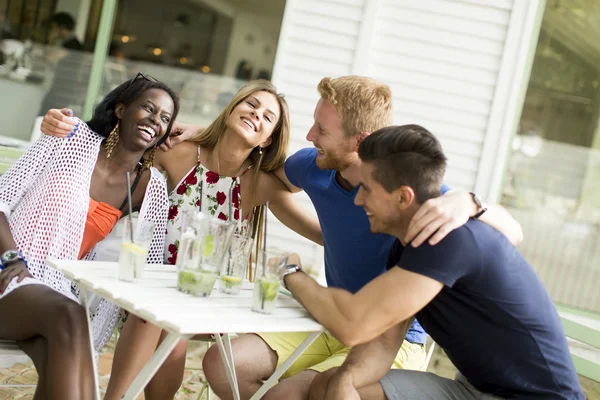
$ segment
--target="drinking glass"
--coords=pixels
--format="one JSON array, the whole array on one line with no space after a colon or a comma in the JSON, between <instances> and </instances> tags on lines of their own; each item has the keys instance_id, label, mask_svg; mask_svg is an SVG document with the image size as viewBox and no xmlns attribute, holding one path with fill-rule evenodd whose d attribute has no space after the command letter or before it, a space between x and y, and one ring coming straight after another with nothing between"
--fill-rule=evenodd
<instances>
[{"instance_id":1,"label":"drinking glass","mask_svg":"<svg viewBox=\"0 0 600 400\"><path fill-rule=\"evenodd\" d=\"M178 290L200 297L205 297L211 294L221 266L230 247L232 237L235 227L233 223L214 218L206 214L199 212L186 215L187 221L182 224L182 231L176 265L178 269Z\"/></svg>"},{"instance_id":2,"label":"drinking glass","mask_svg":"<svg viewBox=\"0 0 600 400\"><path fill-rule=\"evenodd\" d=\"M132 222L127 218L124 225L124 235L122 240L119 258L118 279L127 282L137 282L142 279L150 244L152 239L155 226L153 222L139 220L136 228L132 231L133 226Z\"/></svg>"},{"instance_id":3,"label":"drinking glass","mask_svg":"<svg viewBox=\"0 0 600 400\"><path fill-rule=\"evenodd\" d=\"M277 250L263 250L259 252L257 263L256 279L254 285L252 308L253 311L266 314L271 314L274 309L280 285L280 271L287 265L287 254Z\"/></svg>"},{"instance_id":4,"label":"drinking glass","mask_svg":"<svg viewBox=\"0 0 600 400\"><path fill-rule=\"evenodd\" d=\"M233 234L232 240L230 248L220 271L219 284L220 291L224 293L237 295L240 291L241 285L246 275L247 268L254 238L244 235Z\"/></svg>"}]
</instances>

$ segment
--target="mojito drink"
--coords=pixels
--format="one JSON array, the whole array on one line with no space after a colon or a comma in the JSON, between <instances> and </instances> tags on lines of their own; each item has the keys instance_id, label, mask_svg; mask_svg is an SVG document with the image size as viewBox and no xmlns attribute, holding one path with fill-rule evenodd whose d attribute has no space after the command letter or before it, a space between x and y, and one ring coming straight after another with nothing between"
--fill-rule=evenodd
<instances>
[{"instance_id":1,"label":"mojito drink","mask_svg":"<svg viewBox=\"0 0 600 400\"><path fill-rule=\"evenodd\" d=\"M185 269L180 270L178 274L178 289L183 292L199 297L206 297L210 295L214 286L217 276L216 270L212 269Z\"/></svg>"},{"instance_id":2,"label":"mojito drink","mask_svg":"<svg viewBox=\"0 0 600 400\"><path fill-rule=\"evenodd\" d=\"M123 242L121 248L119 259L118 279L127 282L136 282L142 279L142 276L148 253L148 246L139 243Z\"/></svg>"},{"instance_id":3,"label":"mojito drink","mask_svg":"<svg viewBox=\"0 0 600 400\"><path fill-rule=\"evenodd\" d=\"M269 314L273 312L279 289L280 285L278 276L274 275L268 275L257 278L254 285L252 310L260 313Z\"/></svg>"},{"instance_id":4,"label":"mojito drink","mask_svg":"<svg viewBox=\"0 0 600 400\"><path fill-rule=\"evenodd\" d=\"M220 291L225 293L232 294L239 294L242 282L242 278L238 276L225 275L220 277L219 282Z\"/></svg>"}]
</instances>

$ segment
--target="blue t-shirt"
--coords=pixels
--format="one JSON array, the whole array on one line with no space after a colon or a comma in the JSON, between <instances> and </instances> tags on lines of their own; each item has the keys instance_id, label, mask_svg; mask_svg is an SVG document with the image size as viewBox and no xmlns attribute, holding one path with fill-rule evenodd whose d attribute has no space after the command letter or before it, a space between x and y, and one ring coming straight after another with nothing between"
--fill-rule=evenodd
<instances>
[{"instance_id":1,"label":"blue t-shirt","mask_svg":"<svg viewBox=\"0 0 600 400\"><path fill-rule=\"evenodd\" d=\"M418 248L402 247L399 241L395 243L391 253L397 267L432 278L444 284L442 291L415 316L430 335L445 351L458 370L480 391L502 397L524 399L536 398L551 399L584 399L569 351L559 315L547 292L533 269L512 244L497 230L479 221L469 220L467 224L451 232L437 245L424 244Z\"/></svg>"},{"instance_id":2,"label":"blue t-shirt","mask_svg":"<svg viewBox=\"0 0 600 400\"><path fill-rule=\"evenodd\" d=\"M359 187L351 191L344 190L335 180L336 170L321 170L316 164L316 148L304 148L288 158L285 164L285 173L290 182L305 191L310 198L317 212L322 232L324 244L325 271L328 286L342 288L354 293L375 278L385 272L388 255L395 238L385 234L372 234L366 214L362 208L355 205L354 200ZM425 343L426 335L416 320L405 338L411 343ZM444 186L441 193L450 189Z\"/></svg>"}]
</instances>

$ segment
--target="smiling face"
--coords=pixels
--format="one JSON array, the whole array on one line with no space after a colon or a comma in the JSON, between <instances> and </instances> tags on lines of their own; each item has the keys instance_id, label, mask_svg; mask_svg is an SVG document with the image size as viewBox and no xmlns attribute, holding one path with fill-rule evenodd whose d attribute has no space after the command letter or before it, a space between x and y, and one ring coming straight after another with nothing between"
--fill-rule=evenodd
<instances>
[{"instance_id":1,"label":"smiling face","mask_svg":"<svg viewBox=\"0 0 600 400\"><path fill-rule=\"evenodd\" d=\"M253 93L238 104L227 118L226 124L229 131L233 132L247 142L249 147L253 148L257 146L266 147L270 142L270 137L279 120L281 111L279 103L273 94L263 91L258 91Z\"/></svg>"},{"instance_id":2,"label":"smiling face","mask_svg":"<svg viewBox=\"0 0 600 400\"><path fill-rule=\"evenodd\" d=\"M344 170L357 160L358 156L355 150L357 139L345 137L340 117L338 112L332 104L324 99L320 99L314 113L314 123L306 137L308 141L312 142L317 150L317 155L316 162L318 167L322 169L327 169Z\"/></svg>"},{"instance_id":3,"label":"smiling face","mask_svg":"<svg viewBox=\"0 0 600 400\"><path fill-rule=\"evenodd\" d=\"M136 151L149 148L156 144L167 132L174 112L174 104L173 100L169 94L163 90L159 89L148 89L139 96L130 104L127 107L122 104L118 105L115 112L120 121L119 129L120 133L120 141L129 151Z\"/></svg>"},{"instance_id":4,"label":"smiling face","mask_svg":"<svg viewBox=\"0 0 600 400\"><path fill-rule=\"evenodd\" d=\"M404 198L399 194L404 188L400 188L396 191L389 193L374 177L374 167L372 163L363 161L360 168L361 174L361 184L355 198L355 204L364 208L370 223L370 228L373 233L386 233L391 234L397 226L401 224L404 217L403 212L405 204L401 203Z\"/></svg>"}]
</instances>

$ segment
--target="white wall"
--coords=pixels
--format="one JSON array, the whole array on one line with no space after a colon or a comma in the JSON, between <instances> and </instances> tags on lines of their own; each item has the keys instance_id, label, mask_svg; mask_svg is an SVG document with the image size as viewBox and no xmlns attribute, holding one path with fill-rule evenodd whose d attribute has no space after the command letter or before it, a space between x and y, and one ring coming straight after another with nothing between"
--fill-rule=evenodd
<instances>
[{"instance_id":1,"label":"white wall","mask_svg":"<svg viewBox=\"0 0 600 400\"><path fill-rule=\"evenodd\" d=\"M429 129L439 137L450 160L446 181L455 188L473 190L477 185L484 196L492 190L485 182L491 179L490 163L500 162L494 154L501 135L509 136L511 132L502 131L499 123L511 98L518 95L526 70L519 67L519 57L529 53L531 30L540 0L419 0L289 0L275 67L275 80L280 90L287 94L293 119L294 143L296 148L306 145L304 137L312 122L312 112L317 98L316 85L322 77L355 74L371 76L390 85L394 92L395 124L418 123Z\"/></svg>"},{"instance_id":2,"label":"white wall","mask_svg":"<svg viewBox=\"0 0 600 400\"><path fill-rule=\"evenodd\" d=\"M323 77L353 74L371 76L390 85L394 94L395 124L415 123L423 125L439 137L449 158L446 182L456 189L475 190L485 197L493 196L500 183L509 139L518 120L529 73L531 56L536 43L545 0L288 0L286 7L275 63L273 80L280 90L286 94L292 118L292 152L310 145L304 138L313 121L312 114L318 98L316 86ZM290 244L299 239L287 230L274 224L270 230ZM309 207L309 202L304 194L300 198Z\"/></svg>"}]
</instances>

